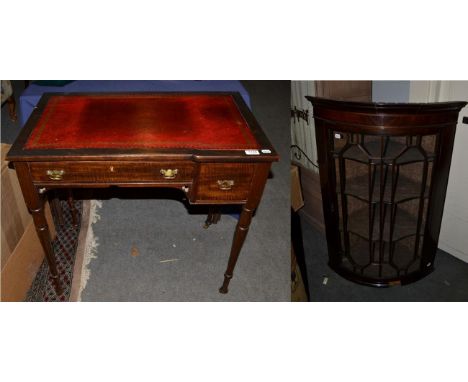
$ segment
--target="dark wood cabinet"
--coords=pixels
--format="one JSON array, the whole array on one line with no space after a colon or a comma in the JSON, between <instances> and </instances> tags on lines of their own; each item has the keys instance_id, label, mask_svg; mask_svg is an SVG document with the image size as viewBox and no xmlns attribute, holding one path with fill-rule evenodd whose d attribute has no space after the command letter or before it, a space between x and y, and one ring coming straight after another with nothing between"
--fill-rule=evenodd
<instances>
[{"instance_id":1,"label":"dark wood cabinet","mask_svg":"<svg viewBox=\"0 0 468 382\"><path fill-rule=\"evenodd\" d=\"M372 286L385 286L409 283L418 280L433 271L447 186L456 126L459 112L467 102L454 102L423 104L395 104L348 102L330 100L314 97L306 97L313 103L322 196L330 267L344 277L353 281Z\"/></svg>"}]
</instances>

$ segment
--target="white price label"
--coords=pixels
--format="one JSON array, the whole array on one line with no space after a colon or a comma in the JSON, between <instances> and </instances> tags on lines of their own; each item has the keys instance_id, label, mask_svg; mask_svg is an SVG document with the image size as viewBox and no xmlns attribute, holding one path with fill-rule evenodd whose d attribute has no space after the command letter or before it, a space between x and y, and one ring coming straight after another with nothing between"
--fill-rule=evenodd
<instances>
[{"instance_id":1,"label":"white price label","mask_svg":"<svg viewBox=\"0 0 468 382\"><path fill-rule=\"evenodd\" d=\"M260 155L260 152L257 150L245 150L245 154L248 155Z\"/></svg>"}]
</instances>

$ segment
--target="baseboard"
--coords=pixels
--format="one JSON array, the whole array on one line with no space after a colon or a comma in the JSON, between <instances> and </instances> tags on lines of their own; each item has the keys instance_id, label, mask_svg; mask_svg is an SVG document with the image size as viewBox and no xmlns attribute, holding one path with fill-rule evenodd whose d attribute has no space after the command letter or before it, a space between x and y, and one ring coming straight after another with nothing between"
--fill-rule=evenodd
<instances>
[{"instance_id":1,"label":"baseboard","mask_svg":"<svg viewBox=\"0 0 468 382\"><path fill-rule=\"evenodd\" d=\"M464 253L454 248L449 246L443 242L439 242L438 248L442 250L459 259L467 263L468 263L468 254L466 253Z\"/></svg>"}]
</instances>

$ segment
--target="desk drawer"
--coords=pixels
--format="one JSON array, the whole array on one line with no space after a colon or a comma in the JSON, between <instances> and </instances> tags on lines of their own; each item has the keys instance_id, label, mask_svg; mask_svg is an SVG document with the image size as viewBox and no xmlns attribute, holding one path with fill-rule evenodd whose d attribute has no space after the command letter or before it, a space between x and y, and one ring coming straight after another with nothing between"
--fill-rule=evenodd
<instances>
[{"instance_id":1,"label":"desk drawer","mask_svg":"<svg viewBox=\"0 0 468 382\"><path fill-rule=\"evenodd\" d=\"M30 168L32 176L34 182L62 182L66 183L81 182L110 182L153 182L172 183L192 181L194 165L190 162L116 162L110 161L106 162L88 161L86 162L38 162L30 163Z\"/></svg>"},{"instance_id":2,"label":"desk drawer","mask_svg":"<svg viewBox=\"0 0 468 382\"><path fill-rule=\"evenodd\" d=\"M239 163L217 163L213 164L201 164L197 184L194 191L192 199L197 202L210 201L218 201L227 203L237 201L245 201L249 195L252 178L254 173L255 165L248 163L243 164Z\"/></svg>"}]
</instances>

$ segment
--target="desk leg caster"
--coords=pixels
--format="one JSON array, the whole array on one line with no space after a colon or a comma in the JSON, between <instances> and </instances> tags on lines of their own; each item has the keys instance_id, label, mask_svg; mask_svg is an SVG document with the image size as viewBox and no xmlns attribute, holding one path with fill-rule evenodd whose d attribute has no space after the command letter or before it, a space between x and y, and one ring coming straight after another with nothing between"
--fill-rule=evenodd
<instances>
[{"instance_id":1,"label":"desk leg caster","mask_svg":"<svg viewBox=\"0 0 468 382\"><path fill-rule=\"evenodd\" d=\"M223 294L227 294L228 292L228 286L231 279L232 279L233 275L224 274L224 280L223 285L219 288L219 292Z\"/></svg>"}]
</instances>

